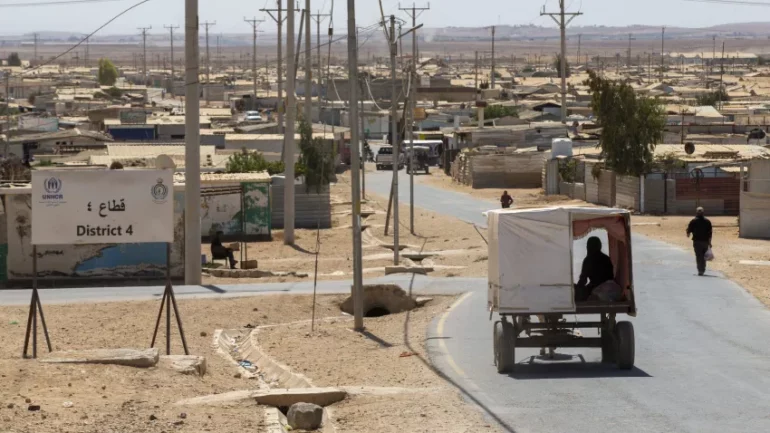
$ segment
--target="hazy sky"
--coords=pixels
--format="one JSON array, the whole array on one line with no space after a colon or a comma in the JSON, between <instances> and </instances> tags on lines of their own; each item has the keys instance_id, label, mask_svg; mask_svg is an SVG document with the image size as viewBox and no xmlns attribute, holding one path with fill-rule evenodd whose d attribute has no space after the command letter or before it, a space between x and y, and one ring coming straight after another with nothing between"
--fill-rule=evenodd
<instances>
[{"instance_id":1,"label":"hazy sky","mask_svg":"<svg viewBox=\"0 0 770 433\"><path fill-rule=\"evenodd\" d=\"M580 10L585 14L574 21L574 25L628 25L635 24L701 27L734 22L765 21L770 8L720 4L696 3L683 0L567 0L571 10ZM139 0L123 0L101 3L24 7L2 7L7 4L40 2L45 0L0 0L0 34L30 33L36 31L68 31L88 33ZM434 0L430 2L432 9L422 15L421 21L428 27L463 26L482 26L494 24L531 24L553 26L552 20L538 16L544 3L549 11L556 10L557 0ZM250 27L242 21L244 16L268 18L262 29L274 32L275 27L269 18L258 10L263 7L275 7L276 0L199 0L200 20L217 21L211 32L233 33L248 32ZM153 26L151 33L164 31L163 24L184 25L184 0L152 0L120 18L103 30L102 34L135 33L138 26ZM357 26L365 26L378 21L380 13L377 0L357 0ZM347 12L347 0L334 0L335 33L341 35L346 26ZM386 14L395 13L403 18L407 16L397 11L399 0L382 0ZM322 9L328 13L333 0L312 0L312 10ZM417 2L418 7L429 2ZM412 2L403 1L402 7ZM304 6L304 0L300 0L300 6Z\"/></svg>"}]
</instances>

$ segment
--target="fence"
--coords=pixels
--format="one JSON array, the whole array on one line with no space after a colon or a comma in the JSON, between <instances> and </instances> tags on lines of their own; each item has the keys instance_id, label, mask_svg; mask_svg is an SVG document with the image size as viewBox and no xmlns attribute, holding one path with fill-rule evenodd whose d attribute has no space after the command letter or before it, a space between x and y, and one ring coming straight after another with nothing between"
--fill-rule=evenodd
<instances>
[{"instance_id":1,"label":"fence","mask_svg":"<svg viewBox=\"0 0 770 433\"><path fill-rule=\"evenodd\" d=\"M315 229L320 220L320 228L331 228L331 214L330 191L329 186L323 186L317 194L315 187L311 187L308 192L306 185L295 185L295 228ZM283 229L284 207L284 185L278 185L274 184L271 188L271 227L277 229Z\"/></svg>"},{"instance_id":2,"label":"fence","mask_svg":"<svg viewBox=\"0 0 770 433\"><path fill-rule=\"evenodd\" d=\"M740 216L739 221L740 237L745 238L753 238L770 239L770 175L770 161L752 162L749 168L749 175L743 186L740 197Z\"/></svg>"}]
</instances>

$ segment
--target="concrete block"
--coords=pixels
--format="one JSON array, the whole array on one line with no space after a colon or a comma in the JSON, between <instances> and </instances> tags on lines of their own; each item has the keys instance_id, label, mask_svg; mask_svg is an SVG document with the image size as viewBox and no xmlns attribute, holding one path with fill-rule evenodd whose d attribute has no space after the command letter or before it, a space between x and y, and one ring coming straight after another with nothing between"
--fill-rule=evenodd
<instances>
[{"instance_id":1,"label":"concrete block","mask_svg":"<svg viewBox=\"0 0 770 433\"><path fill-rule=\"evenodd\" d=\"M203 376L206 372L206 360L204 356L186 355L169 355L160 357L160 366L165 367L178 372L182 374Z\"/></svg>"},{"instance_id":2,"label":"concrete block","mask_svg":"<svg viewBox=\"0 0 770 433\"><path fill-rule=\"evenodd\" d=\"M277 407L289 407L297 403L311 403L323 407L336 403L343 400L347 397L347 392L338 388L295 388L293 389L274 389L254 392L253 397L259 404Z\"/></svg>"},{"instance_id":3,"label":"concrete block","mask_svg":"<svg viewBox=\"0 0 770 433\"><path fill-rule=\"evenodd\" d=\"M156 348L143 350L131 349L103 349L54 352L39 360L42 363L92 364L106 364L127 366L141 368L147 368L155 366L159 360L159 350Z\"/></svg>"}]
</instances>

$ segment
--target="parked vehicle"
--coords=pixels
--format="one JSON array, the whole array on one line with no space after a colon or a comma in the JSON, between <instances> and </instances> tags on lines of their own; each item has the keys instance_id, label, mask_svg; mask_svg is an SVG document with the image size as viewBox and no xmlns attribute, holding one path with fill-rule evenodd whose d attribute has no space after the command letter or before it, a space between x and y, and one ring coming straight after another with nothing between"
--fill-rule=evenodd
<instances>
[{"instance_id":1,"label":"parked vehicle","mask_svg":"<svg viewBox=\"0 0 770 433\"><path fill-rule=\"evenodd\" d=\"M412 172L423 171L427 174L429 174L429 156L430 148L426 146L414 146L406 149L408 154L407 158L408 162L406 168L407 174Z\"/></svg>"},{"instance_id":2,"label":"parked vehicle","mask_svg":"<svg viewBox=\"0 0 770 433\"><path fill-rule=\"evenodd\" d=\"M628 321L616 321L616 316L621 313L635 318L637 313L633 284L630 215L625 209L577 208L503 209L488 211L489 242L488 309L499 316L493 327L493 343L494 361L499 373L507 373L516 367L516 348L541 348L541 356L547 348L552 352L557 348L596 347L602 350L602 362L615 364L621 369L633 369L635 353L633 324ZM577 287L573 265L573 252L575 241L598 229L606 231L608 257L612 261L614 278L592 289L586 301L574 295ZM584 315L599 315L599 321L586 321ZM586 328L598 330L599 336L586 332ZM610 286L616 287L614 292L603 291ZM537 322L532 321L533 315L538 318ZM583 251L575 251L579 256Z\"/></svg>"},{"instance_id":3,"label":"parked vehicle","mask_svg":"<svg viewBox=\"0 0 770 433\"><path fill-rule=\"evenodd\" d=\"M258 111L247 111L244 116L244 120L248 122L261 122L263 119L260 112Z\"/></svg>"},{"instance_id":4,"label":"parked vehicle","mask_svg":"<svg viewBox=\"0 0 770 433\"><path fill-rule=\"evenodd\" d=\"M379 148L378 153L375 159L376 165L376 170L385 170L393 168L393 147L389 145L384 145ZM405 156L403 153L399 153L397 161L399 170L404 167L405 163Z\"/></svg>"}]
</instances>

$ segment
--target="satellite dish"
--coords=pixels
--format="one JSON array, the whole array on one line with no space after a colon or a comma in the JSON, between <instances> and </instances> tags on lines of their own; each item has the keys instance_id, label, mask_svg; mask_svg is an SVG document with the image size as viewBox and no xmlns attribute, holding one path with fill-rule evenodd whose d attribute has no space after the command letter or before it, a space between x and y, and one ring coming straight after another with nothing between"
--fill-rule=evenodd
<instances>
[{"instance_id":1,"label":"satellite dish","mask_svg":"<svg viewBox=\"0 0 770 433\"><path fill-rule=\"evenodd\" d=\"M684 147L685 152L689 155L692 155L695 151L695 146L693 142L687 142Z\"/></svg>"},{"instance_id":2,"label":"satellite dish","mask_svg":"<svg viewBox=\"0 0 770 433\"><path fill-rule=\"evenodd\" d=\"M167 155L163 154L156 157L155 164L156 168L161 170L172 169L172 170L176 168L176 165L171 157Z\"/></svg>"}]
</instances>

